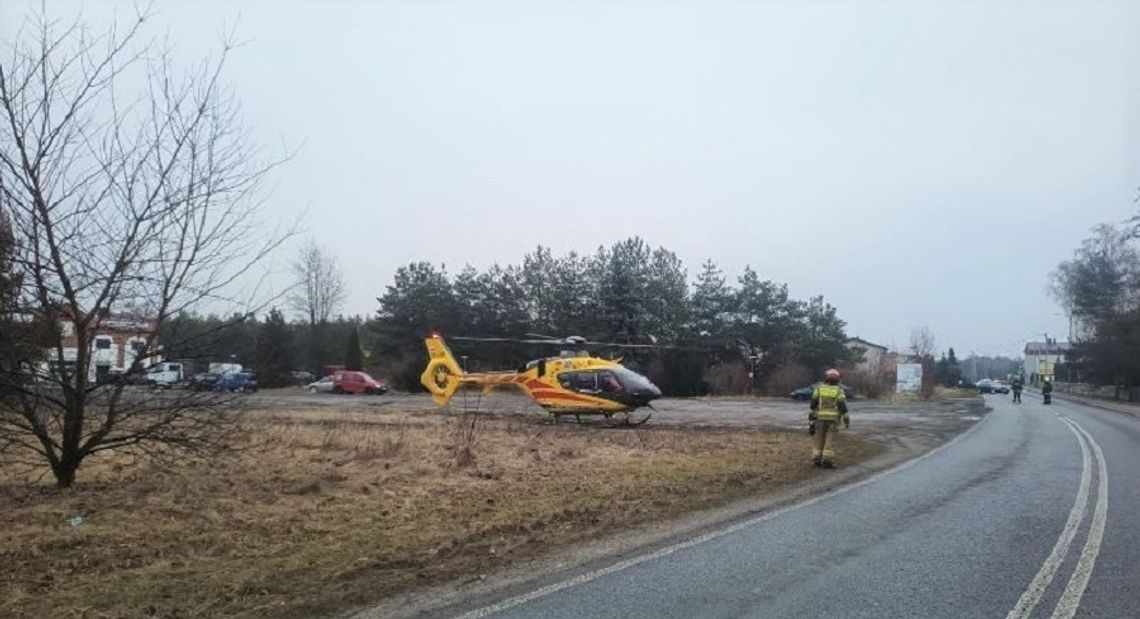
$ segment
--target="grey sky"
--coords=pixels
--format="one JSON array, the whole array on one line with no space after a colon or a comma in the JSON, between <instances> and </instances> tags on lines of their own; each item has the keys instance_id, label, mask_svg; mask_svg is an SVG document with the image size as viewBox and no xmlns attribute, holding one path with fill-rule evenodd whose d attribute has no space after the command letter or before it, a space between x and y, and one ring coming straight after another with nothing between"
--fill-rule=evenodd
<instances>
[{"instance_id":1,"label":"grey sky","mask_svg":"<svg viewBox=\"0 0 1140 619\"><path fill-rule=\"evenodd\" d=\"M1024 339L1065 335L1066 322L1046 293L1047 275L1099 221L1121 221L1133 213L1140 173L1138 122L1140 45L1133 36L1139 11L1123 2L891 2L684 3L277 2L158 2L156 21L188 60L215 47L217 30L240 17L239 33L249 41L229 67L251 126L266 143L304 146L280 176L271 206L285 218L309 208L305 226L320 243L334 249L351 278L350 312L371 313L396 267L411 260L442 262L455 272L465 263L514 262L537 244L586 252L634 234L678 252L693 274L710 257L732 277L750 263L762 276L787 283L797 297L823 293L848 322L850 334L903 346L911 326L925 324L957 352L1017 353ZM25 6L8 0L0 6L0 29L7 37ZM108 14L117 4L97 1L86 9L94 17Z\"/></svg>"}]
</instances>

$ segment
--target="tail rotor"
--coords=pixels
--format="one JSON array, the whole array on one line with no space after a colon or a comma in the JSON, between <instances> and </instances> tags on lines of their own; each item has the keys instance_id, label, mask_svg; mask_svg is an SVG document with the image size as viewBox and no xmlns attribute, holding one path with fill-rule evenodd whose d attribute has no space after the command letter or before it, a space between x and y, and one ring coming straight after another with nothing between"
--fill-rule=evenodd
<instances>
[{"instance_id":1,"label":"tail rotor","mask_svg":"<svg viewBox=\"0 0 1140 619\"><path fill-rule=\"evenodd\" d=\"M442 406L447 404L461 385L464 374L450 350L438 334L425 339L425 343L429 357L429 362L420 378L420 382L431 395L434 402L438 405Z\"/></svg>"}]
</instances>

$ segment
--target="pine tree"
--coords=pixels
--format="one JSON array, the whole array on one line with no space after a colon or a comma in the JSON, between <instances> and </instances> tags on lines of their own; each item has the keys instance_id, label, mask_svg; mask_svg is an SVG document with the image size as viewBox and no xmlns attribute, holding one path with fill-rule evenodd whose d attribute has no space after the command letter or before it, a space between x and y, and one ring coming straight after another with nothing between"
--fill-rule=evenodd
<instances>
[{"instance_id":1,"label":"pine tree","mask_svg":"<svg viewBox=\"0 0 1140 619\"><path fill-rule=\"evenodd\" d=\"M721 271L711 259L703 263L701 272L698 276L690 300L690 310L693 321L692 325L697 335L718 340L724 336L727 326L732 294Z\"/></svg>"},{"instance_id":2,"label":"pine tree","mask_svg":"<svg viewBox=\"0 0 1140 619\"><path fill-rule=\"evenodd\" d=\"M363 370L363 360L358 328L352 328L349 332L346 348L344 364L347 370L359 371Z\"/></svg>"},{"instance_id":3,"label":"pine tree","mask_svg":"<svg viewBox=\"0 0 1140 619\"><path fill-rule=\"evenodd\" d=\"M13 255L15 251L15 240L10 223L1 211L0 214L0 312L7 313L15 308L17 293L19 286L19 277L14 266Z\"/></svg>"},{"instance_id":4,"label":"pine tree","mask_svg":"<svg viewBox=\"0 0 1140 619\"><path fill-rule=\"evenodd\" d=\"M258 330L254 358L254 367L257 373L260 387L284 387L291 384L292 356L291 335L282 313L274 307Z\"/></svg>"}]
</instances>

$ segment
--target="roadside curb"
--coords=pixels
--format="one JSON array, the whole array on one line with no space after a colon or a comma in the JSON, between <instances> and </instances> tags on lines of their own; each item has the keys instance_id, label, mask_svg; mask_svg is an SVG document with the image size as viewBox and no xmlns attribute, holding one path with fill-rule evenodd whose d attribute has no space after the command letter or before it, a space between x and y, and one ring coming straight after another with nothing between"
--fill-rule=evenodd
<instances>
[{"instance_id":1,"label":"roadside curb","mask_svg":"<svg viewBox=\"0 0 1140 619\"><path fill-rule=\"evenodd\" d=\"M1111 406L1109 402L1103 402L1097 399L1087 398L1063 393L1061 394L1054 392L1053 397L1057 399L1090 407L1135 417L1140 417L1140 406L1121 402L1119 406ZM1131 408L1136 410L1127 410Z\"/></svg>"}]
</instances>

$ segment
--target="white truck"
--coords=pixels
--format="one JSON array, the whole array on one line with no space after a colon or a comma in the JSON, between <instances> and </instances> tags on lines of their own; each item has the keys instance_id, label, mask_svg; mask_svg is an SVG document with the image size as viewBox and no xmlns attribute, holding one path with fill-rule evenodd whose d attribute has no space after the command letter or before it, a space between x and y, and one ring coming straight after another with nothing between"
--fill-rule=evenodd
<instances>
[{"instance_id":1,"label":"white truck","mask_svg":"<svg viewBox=\"0 0 1140 619\"><path fill-rule=\"evenodd\" d=\"M238 363L233 363L211 362L208 367L208 373L219 376L221 375L233 373L239 373L243 371L243 366Z\"/></svg>"},{"instance_id":2,"label":"white truck","mask_svg":"<svg viewBox=\"0 0 1140 619\"><path fill-rule=\"evenodd\" d=\"M147 374L147 384L153 388L170 388L181 382L185 378L183 364L178 362L163 362L155 365Z\"/></svg>"}]
</instances>

